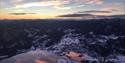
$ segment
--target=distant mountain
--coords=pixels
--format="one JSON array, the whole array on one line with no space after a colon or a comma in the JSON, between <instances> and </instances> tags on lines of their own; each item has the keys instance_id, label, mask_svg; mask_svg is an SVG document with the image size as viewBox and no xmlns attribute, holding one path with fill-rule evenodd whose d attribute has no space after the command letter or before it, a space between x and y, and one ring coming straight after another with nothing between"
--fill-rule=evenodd
<instances>
[{"instance_id":1,"label":"distant mountain","mask_svg":"<svg viewBox=\"0 0 125 63\"><path fill-rule=\"evenodd\" d=\"M107 18L111 19L114 18L125 19L125 15L113 15L109 16L97 16L100 18Z\"/></svg>"}]
</instances>

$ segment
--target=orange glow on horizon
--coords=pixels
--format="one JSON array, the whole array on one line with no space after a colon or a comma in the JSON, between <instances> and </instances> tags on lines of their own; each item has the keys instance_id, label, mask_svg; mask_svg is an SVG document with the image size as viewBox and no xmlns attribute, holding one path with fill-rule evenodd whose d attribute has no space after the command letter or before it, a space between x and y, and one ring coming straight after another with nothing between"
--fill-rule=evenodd
<instances>
[{"instance_id":1,"label":"orange glow on horizon","mask_svg":"<svg viewBox=\"0 0 125 63\"><path fill-rule=\"evenodd\" d=\"M37 14L35 15L3 15L1 16L0 14L0 20L8 19L12 20L10 19L44 19L55 18L55 16L51 15L43 15Z\"/></svg>"}]
</instances>

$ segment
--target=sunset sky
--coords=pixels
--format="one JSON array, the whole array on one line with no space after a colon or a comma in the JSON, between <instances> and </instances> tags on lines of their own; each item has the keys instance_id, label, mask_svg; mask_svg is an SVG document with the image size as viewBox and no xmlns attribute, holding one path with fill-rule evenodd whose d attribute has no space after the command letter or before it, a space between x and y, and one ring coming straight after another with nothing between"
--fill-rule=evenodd
<instances>
[{"instance_id":1,"label":"sunset sky","mask_svg":"<svg viewBox=\"0 0 125 63\"><path fill-rule=\"evenodd\" d=\"M69 14L79 13L83 14L87 14L102 15L118 15L125 14L125 0L0 0L0 19L36 19L53 18L57 18L54 16Z\"/></svg>"}]
</instances>

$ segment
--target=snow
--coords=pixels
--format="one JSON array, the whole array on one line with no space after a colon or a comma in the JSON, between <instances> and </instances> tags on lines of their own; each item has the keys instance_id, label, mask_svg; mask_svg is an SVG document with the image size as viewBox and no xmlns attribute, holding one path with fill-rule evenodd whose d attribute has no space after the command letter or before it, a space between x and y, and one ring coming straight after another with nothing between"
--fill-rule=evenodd
<instances>
[{"instance_id":1,"label":"snow","mask_svg":"<svg viewBox=\"0 0 125 63\"><path fill-rule=\"evenodd\" d=\"M63 63L61 62L66 63L78 63L72 60L68 59L65 57L55 55L46 51L45 51L38 49L37 50L28 52L26 53L20 54L12 57L8 59L2 60L0 63L34 63L38 62L43 63L41 62L50 63Z\"/></svg>"},{"instance_id":2,"label":"snow","mask_svg":"<svg viewBox=\"0 0 125 63\"><path fill-rule=\"evenodd\" d=\"M30 49L24 49L18 50L19 53L23 53L12 57L8 59L6 59L1 62L0 63L16 63L16 61L22 61L22 63L32 63L34 61L38 62L43 61L48 62L44 60L48 60L52 62L63 63L77 63L77 62L62 56L58 56L61 55L63 55L68 53L69 52L73 51L76 52L81 52L79 53L83 55L84 56L80 57L81 58L85 60L94 61L98 61L97 57L92 57L93 55L97 55L97 56L99 55L95 52L92 52L87 49L86 45L87 44L91 45L99 43L101 46L105 46L106 43L107 45L107 41L110 40L115 40L121 37L123 37L124 39L125 36L119 35L121 36L118 36L114 34L107 35L99 34L97 35L93 33L95 32L88 32L88 34L92 37L87 37L86 38L87 34L76 33L77 30L75 29L66 29L68 30L64 30L62 31L66 34L62 36L58 42L51 46L47 47L45 47L46 43L51 42L52 39L48 37L50 36L46 34L39 35L38 32L38 30L33 32L32 32L29 30L25 30L25 33L26 31L28 35L27 36L33 39L33 44ZM119 56L115 55L119 58L117 59L109 59L109 60L118 62L119 63L124 63L125 61L125 56ZM0 56L0 58L3 57L7 57L5 56ZM78 58L79 59L79 57L74 57L76 58L74 59ZM24 43L22 42L21 42L22 44ZM12 46L15 44L11 45ZM85 46L86 48L84 48ZM121 49L120 47L119 49ZM25 52L27 53L24 53ZM29 61L31 62L28 62Z\"/></svg>"}]
</instances>

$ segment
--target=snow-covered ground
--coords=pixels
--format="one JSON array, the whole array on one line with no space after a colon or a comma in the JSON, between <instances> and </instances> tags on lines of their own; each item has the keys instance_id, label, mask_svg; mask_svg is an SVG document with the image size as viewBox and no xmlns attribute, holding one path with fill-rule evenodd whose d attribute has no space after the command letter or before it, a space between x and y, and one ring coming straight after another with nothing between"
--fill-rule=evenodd
<instances>
[{"instance_id":1,"label":"snow-covered ground","mask_svg":"<svg viewBox=\"0 0 125 63\"><path fill-rule=\"evenodd\" d=\"M38 49L37 50L28 52L27 53L23 53L12 57L11 58L0 61L0 63L78 63L78 62L67 58L66 56L60 56L54 55L54 53L49 52Z\"/></svg>"},{"instance_id":2,"label":"snow-covered ground","mask_svg":"<svg viewBox=\"0 0 125 63\"><path fill-rule=\"evenodd\" d=\"M81 56L78 56L82 54L78 53L72 51L63 56L59 56L54 53L50 51L49 52L44 50L36 49L38 50L28 51L30 52L20 54L7 59L5 59L1 61L0 62L1 63L83 63L80 61L84 61L88 60L90 62L88 63L93 63L91 62L96 61L98 63L99 63L99 60L95 58L91 57L86 54L85 54ZM125 56L117 56L117 59L109 59L110 61L114 61L116 63L124 63L125 61Z\"/></svg>"},{"instance_id":3,"label":"snow-covered ground","mask_svg":"<svg viewBox=\"0 0 125 63\"><path fill-rule=\"evenodd\" d=\"M97 57L102 57L99 52L95 50L104 51L98 48L97 48L94 50L93 51L93 47L90 46L92 46L96 47L95 45L100 46L101 46L107 50L109 46L108 44L112 44L111 47L110 47L112 51L111 52L113 53L108 52L108 56L106 57L110 57L106 61L110 60L111 61L119 63L124 63L125 61L125 56L123 55L119 55L115 54L116 58L112 58L111 56L114 54L114 50L112 50L113 49L117 48L121 50L122 51L124 51L125 50L121 47L116 47L117 43L116 41L116 44L114 44L117 39L122 38L123 38L124 40L125 36L112 34L110 35L97 34L99 35L94 34L94 32L89 32L88 34L84 34L76 32L77 31L79 31L75 29L71 29L63 30L64 34L65 33L60 39L58 42L48 47L44 46L48 43L53 39L49 38L50 36L46 34L41 34L43 35L38 34L39 32L39 30L35 30L36 31L34 32L31 32L34 31L34 30L29 30L25 29L24 31L27 33L27 37L29 37L33 39L32 42L33 44L30 49L23 49L17 50L17 54L19 55L16 55L10 58L0 61L0 63L68 63L79 63L84 60L84 61L87 60L91 62L94 61L99 62L99 58ZM0 58L5 57L7 56L0 56ZM79 58L79 55L83 55L81 56ZM18 53L22 53L23 54L18 54ZM23 44L23 43L24 42L20 43ZM102 52L101 52L101 53L105 54ZM110 51L109 49L108 51ZM111 40L113 41L110 41ZM116 50L115 51L116 53ZM68 56L70 57L67 57Z\"/></svg>"}]
</instances>

